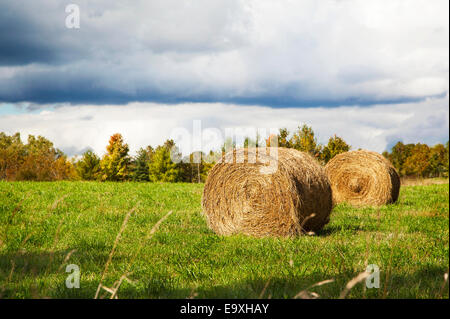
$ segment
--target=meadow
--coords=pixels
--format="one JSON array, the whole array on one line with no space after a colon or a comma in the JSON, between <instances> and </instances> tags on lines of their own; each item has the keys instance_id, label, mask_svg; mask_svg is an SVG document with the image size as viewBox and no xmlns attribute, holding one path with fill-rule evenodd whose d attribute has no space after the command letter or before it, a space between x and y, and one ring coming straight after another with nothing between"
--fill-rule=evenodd
<instances>
[{"instance_id":1,"label":"meadow","mask_svg":"<svg viewBox=\"0 0 450 319\"><path fill-rule=\"evenodd\" d=\"M218 236L208 229L201 207L202 184L165 183L59 182L0 182L0 298L94 298L100 282L110 290L100 289L98 297L109 298L113 293L119 298L292 298L307 289L310 296L325 298L338 298L348 282L363 272L368 264L376 264L380 270L380 287L368 289L363 282L355 285L347 294L346 298L449 298L449 289L443 275L449 272L449 184L403 186L397 203L377 208L353 208L347 205L339 205L333 210L330 223L319 233L295 238L268 238L258 239L239 235L227 237ZM67 288L65 282L68 274L65 267L70 264L76 264L80 270L80 288ZM157 229L152 227L165 216Z\"/></svg>"}]
</instances>

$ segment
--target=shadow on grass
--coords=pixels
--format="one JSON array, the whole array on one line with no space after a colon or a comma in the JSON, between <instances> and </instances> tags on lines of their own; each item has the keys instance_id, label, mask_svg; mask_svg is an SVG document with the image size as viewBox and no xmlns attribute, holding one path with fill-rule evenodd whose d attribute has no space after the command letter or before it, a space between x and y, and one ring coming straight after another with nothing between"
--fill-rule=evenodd
<instances>
[{"instance_id":1,"label":"shadow on grass","mask_svg":"<svg viewBox=\"0 0 450 319\"><path fill-rule=\"evenodd\" d=\"M345 285L359 273L351 271L342 272L336 275L331 275L325 271L303 276L284 276L246 279L228 278L229 284L215 284L213 277L200 281L191 281L181 276L167 276L162 274L165 270L161 270L161 274L146 274L141 272L139 276L130 276L136 282L132 283L124 281L118 292L119 298L211 298L292 298L304 289L318 294L322 298L338 298ZM0 298L93 298L96 290L108 256L108 252L101 254L79 254L76 258L64 261L70 250L65 250L52 253L14 253L0 254ZM430 266L423 266L418 271L411 273L396 273L394 268L389 276L382 270L380 276L380 289L363 289L364 282L358 284L353 288L348 297L357 298L448 298L448 284L443 288L443 274L449 270L444 267ZM69 274L65 272L66 265L71 263L81 264L81 275L80 288L68 289L65 284L66 279ZM120 277L120 270L116 270L106 283L110 285ZM125 257L115 256L115 261L122 265L126 265L127 261ZM317 287L309 288L319 282L331 279L335 281ZM111 295L105 293L106 298ZM336 230L332 228L331 233Z\"/></svg>"},{"instance_id":2,"label":"shadow on grass","mask_svg":"<svg viewBox=\"0 0 450 319\"><path fill-rule=\"evenodd\" d=\"M327 225L321 230L316 233L317 236L324 237L330 236L336 234L342 234L343 230L345 232L355 233L363 231L367 231L368 230L364 228L359 225Z\"/></svg>"},{"instance_id":3,"label":"shadow on grass","mask_svg":"<svg viewBox=\"0 0 450 319\"><path fill-rule=\"evenodd\" d=\"M365 231L365 229L360 226L356 225L346 225L344 226L341 225L337 226L327 226L316 233L317 236L324 237L330 236L336 234L342 234L343 231L352 233L356 233L361 231Z\"/></svg>"},{"instance_id":4,"label":"shadow on grass","mask_svg":"<svg viewBox=\"0 0 450 319\"><path fill-rule=\"evenodd\" d=\"M91 291L97 289L99 279L104 269L104 265L109 255L109 250L102 253L95 252L95 254L76 254L79 252L68 249L54 252L13 252L0 254L0 298L93 298ZM81 277L85 289L81 291L78 289L68 289L65 283L66 279L73 271L66 272L66 266L70 264L79 265L80 269ZM113 257L117 263L123 264L127 262L126 257L118 255ZM89 273L83 270L89 268ZM67 259L72 254L71 258Z\"/></svg>"},{"instance_id":5,"label":"shadow on grass","mask_svg":"<svg viewBox=\"0 0 450 319\"><path fill-rule=\"evenodd\" d=\"M279 299L292 298L304 289L318 294L320 298L331 299L338 298L347 283L359 274L352 272L345 272L333 277L322 273L318 273L300 278L285 278L255 279L239 281L230 285L202 286L192 289L178 289L175 281L167 278L153 278L145 280L141 280L142 284L139 289L131 285L120 287L119 298L155 298L159 299L170 298L180 299L191 298L210 298L229 299L240 298L247 299L270 298ZM380 280L380 288L364 289L365 283L364 281L356 285L348 294L348 298L448 298L448 284L442 289L444 269L436 267L430 267L408 275L394 274L390 276L385 290L386 276L381 273ZM334 281L317 287L310 287L315 284L328 279L334 279Z\"/></svg>"}]
</instances>

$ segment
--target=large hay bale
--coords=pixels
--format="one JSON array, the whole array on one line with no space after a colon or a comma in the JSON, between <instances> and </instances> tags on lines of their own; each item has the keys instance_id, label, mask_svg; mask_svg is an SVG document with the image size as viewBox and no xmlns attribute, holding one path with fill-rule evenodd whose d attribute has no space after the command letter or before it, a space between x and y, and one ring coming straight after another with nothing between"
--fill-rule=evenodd
<instances>
[{"instance_id":1,"label":"large hay bale","mask_svg":"<svg viewBox=\"0 0 450 319\"><path fill-rule=\"evenodd\" d=\"M204 189L202 203L209 227L218 234L227 235L239 233L257 237L272 236L295 236L303 232L318 231L328 222L332 206L331 188L324 170L312 156L292 149L278 148L278 165L275 171L268 174L262 170L272 167L268 163L276 163L276 156L267 148L262 151L253 148L229 151L210 171ZM249 160L256 158L256 162Z\"/></svg>"},{"instance_id":2,"label":"large hay bale","mask_svg":"<svg viewBox=\"0 0 450 319\"><path fill-rule=\"evenodd\" d=\"M364 150L360 150L339 154L329 161L325 168L331 184L333 195L333 203L338 204L342 202L346 202L354 206L377 206L395 202L398 198L400 187L400 179L398 173L389 161L381 155L375 152Z\"/></svg>"}]
</instances>

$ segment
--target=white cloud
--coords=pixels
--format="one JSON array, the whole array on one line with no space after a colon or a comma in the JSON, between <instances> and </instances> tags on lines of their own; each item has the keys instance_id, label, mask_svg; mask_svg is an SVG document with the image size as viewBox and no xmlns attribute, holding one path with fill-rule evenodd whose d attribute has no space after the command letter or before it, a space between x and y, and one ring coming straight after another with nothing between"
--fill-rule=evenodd
<instances>
[{"instance_id":1,"label":"white cloud","mask_svg":"<svg viewBox=\"0 0 450 319\"><path fill-rule=\"evenodd\" d=\"M436 97L449 90L449 2L445 0L426 1L422 0L304 0L240 0L94 1L78 0L81 12L81 29L71 30L64 27L66 2L50 0L0 2L0 29L14 31L0 33L0 101L28 101L33 113L11 114L11 106L1 107L0 131L45 135L69 153L77 153L90 146L101 155L111 133L122 132L134 152L140 146L161 144L175 127L191 128L193 119L201 119L203 126L220 128L245 126L295 128L302 123L311 124L323 144L334 133L343 137L355 148L359 147L382 151L396 141L436 143L448 140L448 96ZM211 103L187 103L194 101L226 101L231 104ZM53 108L49 103L81 103ZM281 106L303 106L296 108L271 108L260 105ZM146 101L166 101L180 104L165 105ZM341 107L307 107L320 105L345 105ZM40 107L48 107L45 112L38 112ZM397 105L387 102L400 101Z\"/></svg>"},{"instance_id":2,"label":"white cloud","mask_svg":"<svg viewBox=\"0 0 450 319\"><path fill-rule=\"evenodd\" d=\"M0 118L0 129L10 134L19 131L25 140L28 134L42 135L53 141L56 146L70 153L78 153L89 147L99 154L103 154L110 135L117 132L122 133L133 153L140 147L148 145L156 146L163 143L176 128L184 128L191 132L193 128L193 120L201 120L203 129L211 127L220 129L223 135L225 128L252 127L263 129L287 127L292 130L303 123L311 125L322 143L326 143L329 137L335 134L342 137L355 148L364 148L382 152L389 145L399 140L406 142L423 142L431 144L448 141L449 135L449 94L441 98L431 98L421 102L392 105L377 105L369 107L300 108L286 108L278 109L260 106L247 106L215 103L183 104L169 105L149 103L131 103L127 105L105 105L61 106L51 110L47 109L35 114L27 114L5 115Z\"/></svg>"}]
</instances>

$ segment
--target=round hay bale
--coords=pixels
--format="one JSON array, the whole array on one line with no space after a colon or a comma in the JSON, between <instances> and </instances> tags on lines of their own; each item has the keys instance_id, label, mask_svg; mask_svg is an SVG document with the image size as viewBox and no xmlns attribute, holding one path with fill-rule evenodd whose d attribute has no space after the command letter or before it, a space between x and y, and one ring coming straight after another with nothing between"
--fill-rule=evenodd
<instances>
[{"instance_id":1,"label":"round hay bale","mask_svg":"<svg viewBox=\"0 0 450 319\"><path fill-rule=\"evenodd\" d=\"M262 152L255 148L230 151L224 155L220 161L211 169L205 184L202 201L202 205L209 227L218 234L225 235L230 235L239 233L257 237L274 236L296 236L303 232L318 231L328 222L332 206L331 188L323 167L310 155L293 149L277 148L277 155L271 152L271 148L265 148ZM271 167L276 167L272 172L263 171Z\"/></svg>"},{"instance_id":2,"label":"round hay bale","mask_svg":"<svg viewBox=\"0 0 450 319\"><path fill-rule=\"evenodd\" d=\"M398 173L389 161L383 156L375 152L364 150L360 150L339 154L329 161L325 168L332 188L333 196L333 204L338 204L342 202L346 202L354 206L377 206L395 202L398 198L400 187L400 179Z\"/></svg>"}]
</instances>

